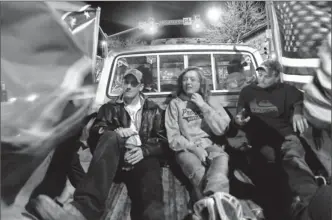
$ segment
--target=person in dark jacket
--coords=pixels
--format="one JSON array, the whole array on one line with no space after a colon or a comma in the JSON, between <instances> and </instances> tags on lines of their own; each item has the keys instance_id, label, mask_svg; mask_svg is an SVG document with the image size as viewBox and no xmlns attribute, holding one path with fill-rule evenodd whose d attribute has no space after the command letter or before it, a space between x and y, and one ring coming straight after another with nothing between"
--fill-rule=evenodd
<instances>
[{"instance_id":1,"label":"person in dark jacket","mask_svg":"<svg viewBox=\"0 0 332 220\"><path fill-rule=\"evenodd\" d=\"M302 208L306 206L310 203L311 197L316 191L316 187L310 183L315 181L315 177L305 160L305 150L302 144L300 134L304 132L308 127L308 123L302 113L303 105L303 93L293 86L280 82L280 75L282 67L278 61L272 60L268 60L263 62L261 66L257 68L258 74L258 84L253 84L246 87L241 91L238 103L238 114L236 117L235 122L246 134L249 143L252 147L253 162L256 164L255 169L263 176L266 181L261 188L265 188L270 194L270 201L275 201L277 197L280 199L279 205L284 205L284 213L288 219L302 211Z\"/></svg>"},{"instance_id":2,"label":"person in dark jacket","mask_svg":"<svg viewBox=\"0 0 332 220\"><path fill-rule=\"evenodd\" d=\"M45 196L39 196L36 200L35 205L35 209L43 219L75 219L79 220L88 219L99 219L103 214L105 207L105 203L111 185L115 179L123 181L127 187L129 195L132 201L132 219L157 220L163 220L164 216L163 193L160 162L158 158L162 158L164 152L163 147L167 140L163 138L165 135L165 131L162 126L161 110L158 105L143 96L141 92L143 89L143 74L136 69L130 69L124 75L124 93L114 102L110 102L105 104L100 108L96 119L91 129L90 134L97 144L93 152L93 157L87 173L76 189L73 202L61 207L49 198ZM94 142L90 140L90 144Z\"/></svg>"}]
</instances>

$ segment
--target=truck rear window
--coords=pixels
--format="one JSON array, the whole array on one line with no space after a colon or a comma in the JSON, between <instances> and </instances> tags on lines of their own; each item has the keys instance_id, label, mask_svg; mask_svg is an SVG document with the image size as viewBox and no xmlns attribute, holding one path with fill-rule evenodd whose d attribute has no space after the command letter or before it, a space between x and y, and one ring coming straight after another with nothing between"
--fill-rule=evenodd
<instances>
[{"instance_id":1,"label":"truck rear window","mask_svg":"<svg viewBox=\"0 0 332 220\"><path fill-rule=\"evenodd\" d=\"M139 70L143 73L144 93L151 93L159 94L164 92L168 93L177 90L177 79L180 73L186 68L192 66L200 67L204 70L205 76L208 80L211 91L239 91L254 80L256 76L254 57L250 54L245 52L226 52L222 53L208 52L183 52L181 53L163 53L120 56L115 59L116 65L113 65L111 83L109 95L119 95L122 91L123 76L126 70L130 68L135 68Z\"/></svg>"}]
</instances>

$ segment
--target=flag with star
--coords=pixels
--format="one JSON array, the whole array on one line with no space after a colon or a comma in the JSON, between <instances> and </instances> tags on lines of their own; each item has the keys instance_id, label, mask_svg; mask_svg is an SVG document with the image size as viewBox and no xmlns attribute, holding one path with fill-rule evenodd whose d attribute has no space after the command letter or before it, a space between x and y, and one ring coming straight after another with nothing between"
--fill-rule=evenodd
<instances>
[{"instance_id":1,"label":"flag with star","mask_svg":"<svg viewBox=\"0 0 332 220\"><path fill-rule=\"evenodd\" d=\"M99 16L96 9L89 6L91 5L85 5L83 6L78 6L76 10L68 11L59 11L62 15L62 19L67 25L72 34L73 34L82 48L89 56L95 60L95 56L97 52L97 47L99 28Z\"/></svg>"},{"instance_id":2,"label":"flag with star","mask_svg":"<svg viewBox=\"0 0 332 220\"><path fill-rule=\"evenodd\" d=\"M278 58L284 67L283 80L287 82L296 82L302 84L308 83L312 80L312 76L315 75L316 69L319 65L318 52L318 48L322 43L322 42L331 31L331 2L316 2L282 1L278 2L277 1L269 3L272 5L271 12L273 31L273 38Z\"/></svg>"},{"instance_id":3,"label":"flag with star","mask_svg":"<svg viewBox=\"0 0 332 220\"><path fill-rule=\"evenodd\" d=\"M314 128L327 130L331 136L331 56L331 14L332 2L307 2L303 1L280 2L269 2L268 12L271 15L273 39L278 59L284 66L284 73L282 77L284 82L292 84L303 90L304 94L304 107L303 114ZM330 148L331 139L325 141L325 143L320 150L313 149L323 166L331 173L331 160L325 155L331 155L331 146ZM318 139L320 138L313 135L307 135L308 140L313 138ZM311 140L312 146L319 147Z\"/></svg>"}]
</instances>

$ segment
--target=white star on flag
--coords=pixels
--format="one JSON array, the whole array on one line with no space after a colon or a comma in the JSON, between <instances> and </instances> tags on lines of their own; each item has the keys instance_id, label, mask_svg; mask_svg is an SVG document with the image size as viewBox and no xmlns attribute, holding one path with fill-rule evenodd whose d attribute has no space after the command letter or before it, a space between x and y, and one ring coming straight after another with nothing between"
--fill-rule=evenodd
<instances>
[{"instance_id":1,"label":"white star on flag","mask_svg":"<svg viewBox=\"0 0 332 220\"><path fill-rule=\"evenodd\" d=\"M76 24L76 18L72 17L70 17L70 26L73 28Z\"/></svg>"},{"instance_id":2,"label":"white star on flag","mask_svg":"<svg viewBox=\"0 0 332 220\"><path fill-rule=\"evenodd\" d=\"M89 17L90 19L90 16L88 12L86 11L85 10L84 14L88 20Z\"/></svg>"}]
</instances>

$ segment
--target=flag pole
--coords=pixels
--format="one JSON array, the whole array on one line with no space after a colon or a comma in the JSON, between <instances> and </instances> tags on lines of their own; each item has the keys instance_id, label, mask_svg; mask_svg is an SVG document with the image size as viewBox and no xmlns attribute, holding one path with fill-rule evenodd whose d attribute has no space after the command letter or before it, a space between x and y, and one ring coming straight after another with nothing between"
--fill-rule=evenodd
<instances>
[{"instance_id":1,"label":"flag pole","mask_svg":"<svg viewBox=\"0 0 332 220\"><path fill-rule=\"evenodd\" d=\"M95 83L96 78L95 73L96 62L97 56L98 38L99 34L100 18L100 12L101 10L99 6L96 11L96 18L94 30L94 35L93 39L94 39L93 45L92 62L92 70L93 80Z\"/></svg>"},{"instance_id":2,"label":"flag pole","mask_svg":"<svg viewBox=\"0 0 332 220\"><path fill-rule=\"evenodd\" d=\"M274 52L275 50L277 60L280 62L281 62L282 53L281 46L281 42L279 28L276 14L273 3L272 1L268 1L267 7L272 28L272 35L274 47Z\"/></svg>"},{"instance_id":3,"label":"flag pole","mask_svg":"<svg viewBox=\"0 0 332 220\"><path fill-rule=\"evenodd\" d=\"M272 30L272 38L274 47L274 51L276 56L276 60L278 60L283 66L282 59L282 51L280 35L278 22L275 9L272 1L268 1L267 4L267 13L269 13L269 21L271 22ZM284 75L282 72L280 79L282 83L284 81L283 77Z\"/></svg>"}]
</instances>

